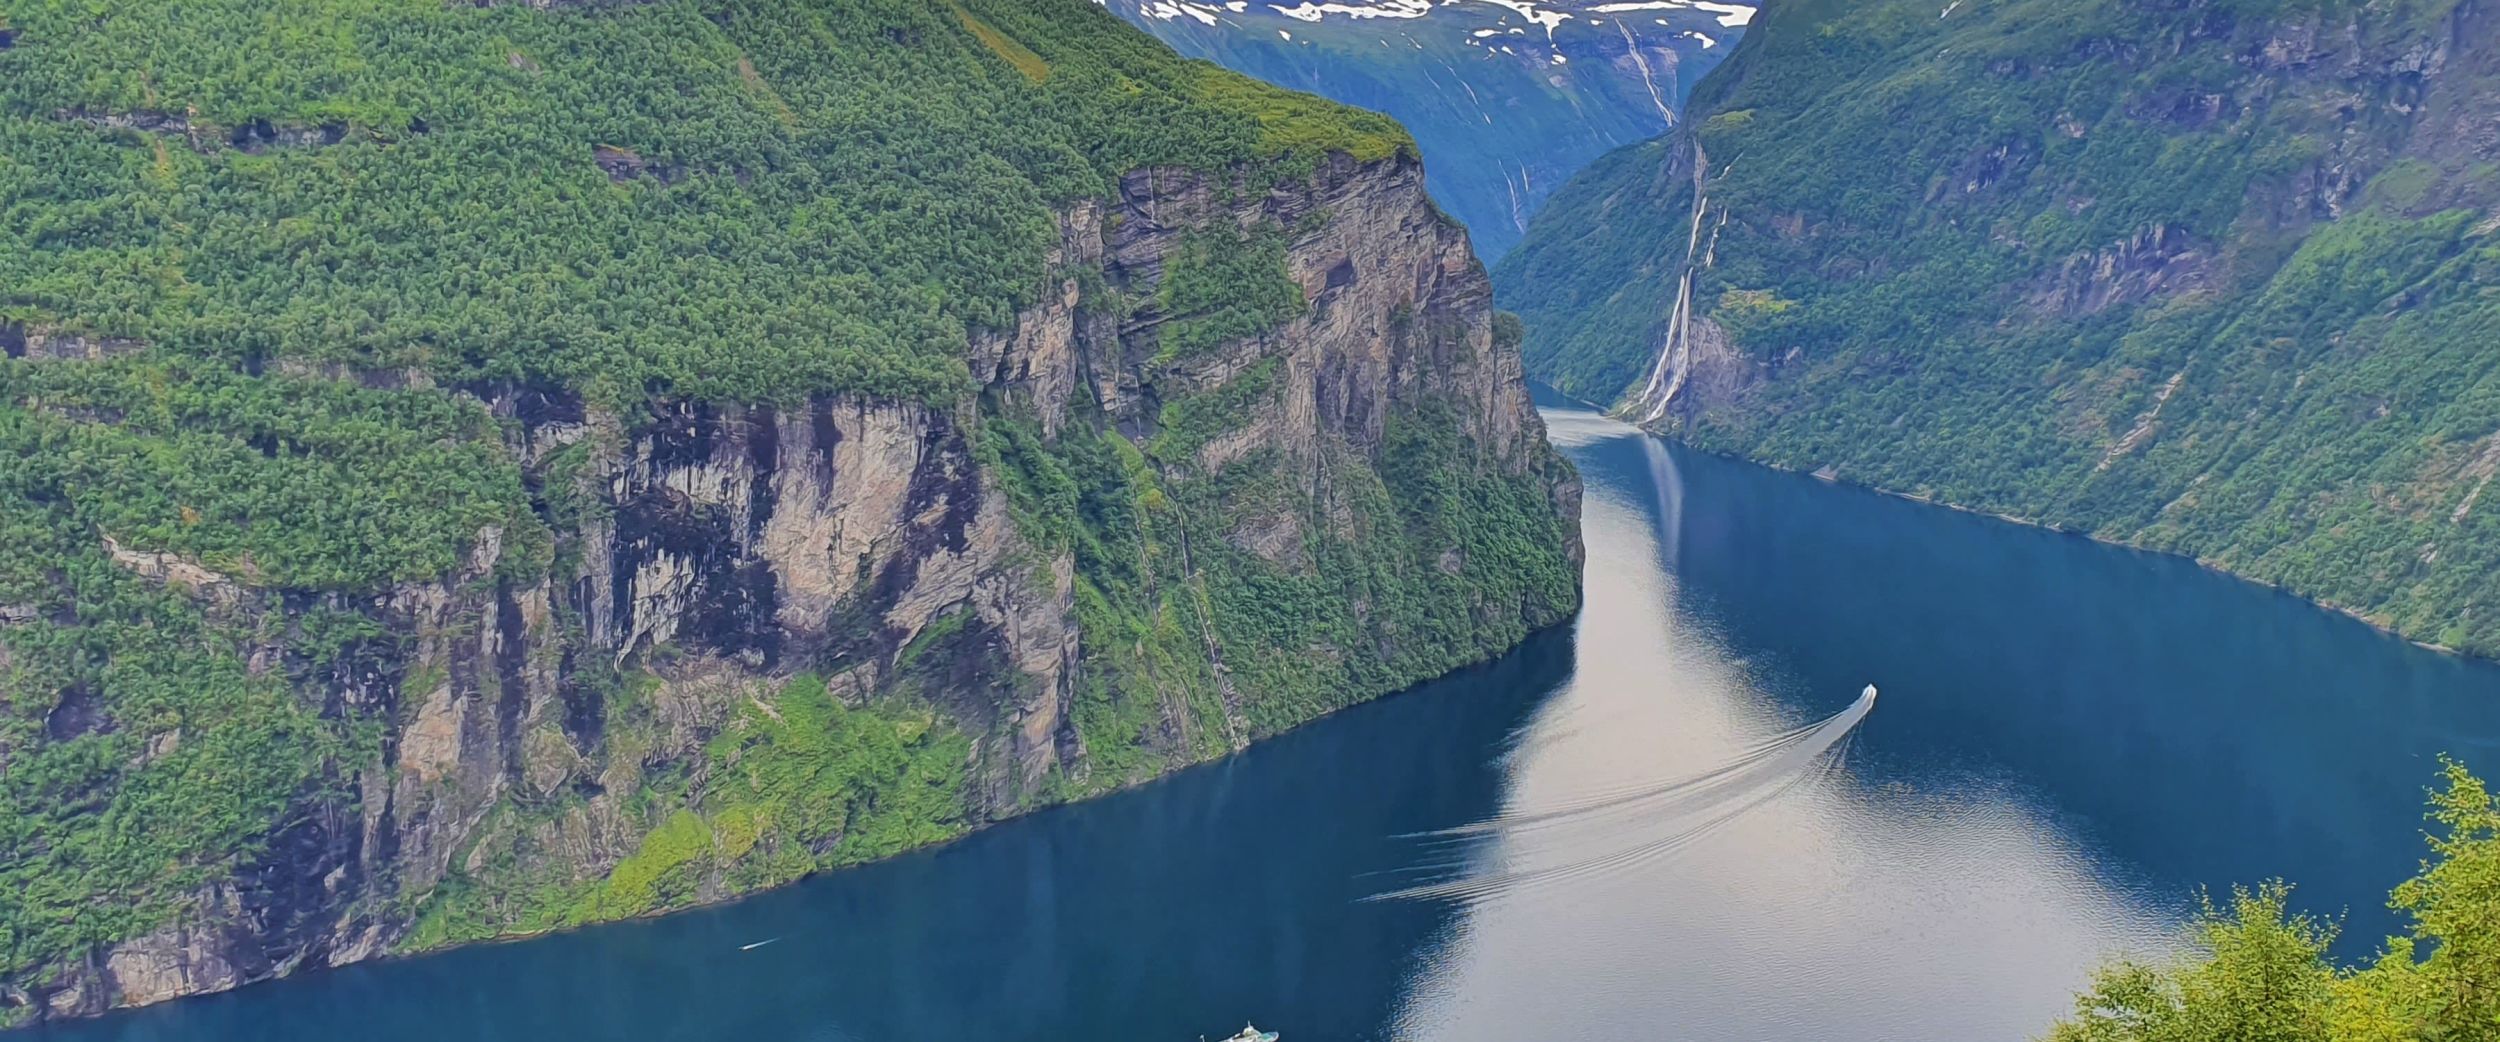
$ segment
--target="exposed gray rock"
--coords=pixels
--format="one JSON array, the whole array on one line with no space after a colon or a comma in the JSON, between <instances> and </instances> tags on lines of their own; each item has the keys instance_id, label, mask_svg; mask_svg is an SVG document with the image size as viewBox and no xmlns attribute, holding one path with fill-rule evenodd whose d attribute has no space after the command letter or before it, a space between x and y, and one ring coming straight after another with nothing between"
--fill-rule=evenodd
<instances>
[{"instance_id":1,"label":"exposed gray rock","mask_svg":"<svg viewBox=\"0 0 2500 1042\"><path fill-rule=\"evenodd\" d=\"M2212 281L2212 249L2166 223L2143 229L2130 239L2105 248L2068 256L2056 271L2041 278L2027 297L2033 309L2069 320L2097 314L2113 306L2186 294L2209 288Z\"/></svg>"},{"instance_id":2,"label":"exposed gray rock","mask_svg":"<svg viewBox=\"0 0 2500 1042\"><path fill-rule=\"evenodd\" d=\"M146 349L146 342L134 338L97 336L41 327L31 328L0 322L0 355L32 361L93 361L135 354Z\"/></svg>"},{"instance_id":3,"label":"exposed gray rock","mask_svg":"<svg viewBox=\"0 0 2500 1042\"><path fill-rule=\"evenodd\" d=\"M465 387L506 423L506 445L539 481L571 481L600 511L558 537L557 570L531 579L516 538L490 526L452 573L332 606L368 614L391 633L360 671L300 677L299 694L331 714L386 722L386 740L372 762L342 765L333 783L302 794L249 886L217 886L174 922L49 981L22 982L30 1002L59 1014L96 1012L371 957L405 942L413 909L455 872L491 871L490 850L526 849L557 880L595 881L636 850L650 824L631 803L649 772L702 763L705 744L749 708L772 716L779 685L800 669L820 671L834 697L856 704L886 691L902 650L943 619L960 621L1004 672L970 688L924 692L975 741L968 765L974 815L996 818L1031 807L1052 775L1084 776L1087 751L1071 720L1080 649L1073 555L1043 552L1018 529L1006 495L975 453L975 408L834 396L779 406L664 400L622 417L545 387ZM1251 451L1278 452L1311 491L1334 459L1377 452L1392 413L1446 402L1487 463L1520 475L1550 459L1513 350L1495 339L1488 284L1461 231L1433 210L1411 157L1366 164L1339 155L1306 180L1259 193L1180 169L1133 172L1110 199L1075 203L1061 214L1054 284L1007 329L975 336L966 359L988 397L1029 411L1054 436L1086 409L1144 442L1162 403L1274 359L1281 375L1276 400L1165 479L1195 481ZM1097 282L1147 300L1184 234L1220 221L1294 229L1286 261L1311 307L1275 331L1169 365L1155 364L1157 315L1090 307L1081 286ZM126 568L235 611L266 610L283 598L184 558L109 545ZM1225 537L1289 568L1303 557L1304 517L1245 515ZM608 696L580 681L599 665L623 665L648 681L631 731L610 719ZM427 386L423 372L372 373L285 363L288 377ZM1557 512L1576 512L1577 486L1564 475L1550 482ZM1237 699L1211 631L1208 662L1229 706ZM1317 516L1347 532L1360 521L1340 502ZM577 473L545 466L560 449L589 456ZM699 881L701 900L735 892L717 876ZM1447 571L1467 566L1455 547L1434 562ZM1232 744L1250 734L1235 712Z\"/></svg>"}]
</instances>

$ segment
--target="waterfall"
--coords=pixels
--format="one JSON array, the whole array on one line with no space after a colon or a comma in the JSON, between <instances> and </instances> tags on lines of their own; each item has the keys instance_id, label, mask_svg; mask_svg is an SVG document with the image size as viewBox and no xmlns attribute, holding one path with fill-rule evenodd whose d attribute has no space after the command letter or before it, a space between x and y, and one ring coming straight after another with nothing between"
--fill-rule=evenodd
<instances>
[{"instance_id":1,"label":"waterfall","mask_svg":"<svg viewBox=\"0 0 2500 1042\"><path fill-rule=\"evenodd\" d=\"M1723 207L1704 247L1703 230L1710 212L1707 193L1708 157L1697 142L1692 142L1693 206L1689 219L1687 251L1678 281L1677 297L1664 323L1664 339L1641 392L1626 403L1619 413L1644 426L1662 419L1689 379L1692 363L1692 326L1695 272L1714 262L1716 240L1728 217Z\"/></svg>"},{"instance_id":2,"label":"waterfall","mask_svg":"<svg viewBox=\"0 0 2500 1042\"><path fill-rule=\"evenodd\" d=\"M1626 43L1628 52L1636 66L1655 107L1668 127L1672 128L1676 123L1676 115L1658 89L1650 66L1641 49L1641 45L1630 30L1627 19L1617 18L1614 23Z\"/></svg>"}]
</instances>

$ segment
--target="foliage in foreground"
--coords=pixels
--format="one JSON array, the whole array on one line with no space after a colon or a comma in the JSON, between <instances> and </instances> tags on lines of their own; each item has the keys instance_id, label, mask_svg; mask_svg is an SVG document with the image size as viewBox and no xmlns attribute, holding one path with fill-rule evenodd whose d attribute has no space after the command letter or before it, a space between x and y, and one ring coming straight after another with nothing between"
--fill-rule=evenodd
<instances>
[{"instance_id":1,"label":"foliage in foreground","mask_svg":"<svg viewBox=\"0 0 2500 1042\"><path fill-rule=\"evenodd\" d=\"M2500 1037L2500 808L2483 782L2451 760L2444 769L2445 789L2432 793L2430 819L2439 826L2419 874L2395 889L2390 903L2411 918L2409 934L2389 939L2378 959L2364 966L2337 966L2326 955L2338 925L2290 910L2290 888L2281 882L2236 891L2226 908L2208 902L2192 929L2193 954L2173 964L2122 962L2103 969L2069 1018L2051 1031L2047 1042L2480 1042Z\"/></svg>"}]
</instances>

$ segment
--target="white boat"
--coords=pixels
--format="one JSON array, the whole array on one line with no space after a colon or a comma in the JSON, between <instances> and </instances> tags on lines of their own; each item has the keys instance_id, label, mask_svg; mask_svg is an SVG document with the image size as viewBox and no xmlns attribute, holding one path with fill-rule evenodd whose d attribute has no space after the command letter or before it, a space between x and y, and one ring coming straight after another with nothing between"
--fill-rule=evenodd
<instances>
[{"instance_id":1,"label":"white boat","mask_svg":"<svg viewBox=\"0 0 2500 1042\"><path fill-rule=\"evenodd\" d=\"M1247 1023L1241 1032L1222 1041L1225 1042L1277 1042L1279 1036L1278 1032L1268 1031L1264 1032Z\"/></svg>"}]
</instances>

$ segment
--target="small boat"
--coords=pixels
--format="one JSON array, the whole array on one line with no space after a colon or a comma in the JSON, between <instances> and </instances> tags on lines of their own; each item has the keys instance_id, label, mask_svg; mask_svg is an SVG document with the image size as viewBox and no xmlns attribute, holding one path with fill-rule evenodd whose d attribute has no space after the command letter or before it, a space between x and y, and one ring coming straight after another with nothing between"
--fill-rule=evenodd
<instances>
[{"instance_id":1,"label":"small boat","mask_svg":"<svg viewBox=\"0 0 2500 1042\"><path fill-rule=\"evenodd\" d=\"M1279 1033L1271 1031L1261 1031L1254 1026L1246 1023L1241 1032L1222 1041L1225 1042L1278 1042Z\"/></svg>"}]
</instances>

